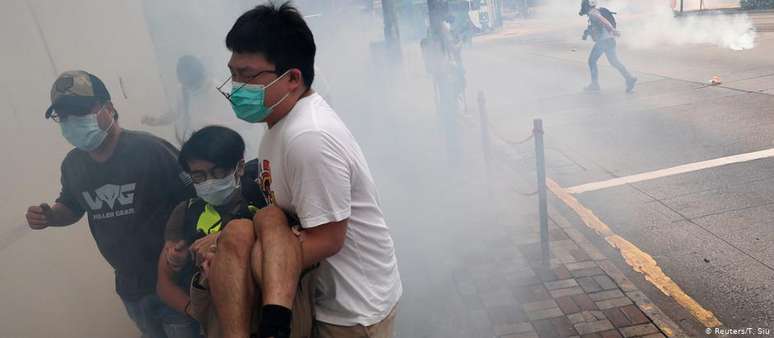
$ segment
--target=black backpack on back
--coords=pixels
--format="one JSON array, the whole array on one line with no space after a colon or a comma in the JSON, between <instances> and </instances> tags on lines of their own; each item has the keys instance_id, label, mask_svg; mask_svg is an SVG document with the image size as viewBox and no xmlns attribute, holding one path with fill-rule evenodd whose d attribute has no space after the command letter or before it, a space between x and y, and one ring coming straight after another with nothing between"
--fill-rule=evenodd
<instances>
[{"instance_id":1,"label":"black backpack on back","mask_svg":"<svg viewBox=\"0 0 774 338\"><path fill-rule=\"evenodd\" d=\"M613 12L606 8L602 7L600 8L599 9L600 13L605 19L609 21L611 25L615 28L617 28L617 25L615 17L616 12Z\"/></svg>"}]
</instances>

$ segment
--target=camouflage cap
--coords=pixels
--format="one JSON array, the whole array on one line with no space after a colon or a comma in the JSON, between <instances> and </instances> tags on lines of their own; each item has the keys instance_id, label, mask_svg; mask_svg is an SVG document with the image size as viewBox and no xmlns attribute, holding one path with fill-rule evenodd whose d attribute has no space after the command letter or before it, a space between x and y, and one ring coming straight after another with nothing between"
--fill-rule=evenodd
<instances>
[{"instance_id":1,"label":"camouflage cap","mask_svg":"<svg viewBox=\"0 0 774 338\"><path fill-rule=\"evenodd\" d=\"M96 102L104 102L110 100L110 95L102 81L95 76L85 71L79 70L63 72L53 84L50 95L52 104L45 113L45 118L50 118L53 112L59 109L71 111L89 109Z\"/></svg>"}]
</instances>

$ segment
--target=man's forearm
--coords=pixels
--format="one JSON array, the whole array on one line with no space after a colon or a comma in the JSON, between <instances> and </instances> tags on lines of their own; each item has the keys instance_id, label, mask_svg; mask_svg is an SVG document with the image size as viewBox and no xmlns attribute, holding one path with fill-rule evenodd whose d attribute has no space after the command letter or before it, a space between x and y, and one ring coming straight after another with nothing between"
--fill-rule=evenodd
<instances>
[{"instance_id":1,"label":"man's forearm","mask_svg":"<svg viewBox=\"0 0 774 338\"><path fill-rule=\"evenodd\" d=\"M179 113L171 111L169 111L164 114L158 117L158 124L161 125L166 125L170 124L176 120Z\"/></svg>"},{"instance_id":2,"label":"man's forearm","mask_svg":"<svg viewBox=\"0 0 774 338\"><path fill-rule=\"evenodd\" d=\"M338 253L343 246L346 238L346 232L348 220L330 223L303 231L302 251L303 257L303 265L304 269L309 268L325 259Z\"/></svg>"},{"instance_id":3,"label":"man's forearm","mask_svg":"<svg viewBox=\"0 0 774 338\"><path fill-rule=\"evenodd\" d=\"M51 219L48 220L49 226L57 227L68 226L77 222L81 218L75 215L70 209L63 204L56 202L51 209Z\"/></svg>"},{"instance_id":4,"label":"man's forearm","mask_svg":"<svg viewBox=\"0 0 774 338\"><path fill-rule=\"evenodd\" d=\"M163 253L162 252L159 262L157 286L157 293L160 299L166 304L181 313L188 315L186 307L189 306L190 299L186 292L175 283L174 280L176 273L169 268Z\"/></svg>"},{"instance_id":5,"label":"man's forearm","mask_svg":"<svg viewBox=\"0 0 774 338\"><path fill-rule=\"evenodd\" d=\"M157 287L157 292L161 300L170 307L181 313L188 315L186 307L189 306L190 299L183 289L176 285L170 280L161 281L167 277L160 277Z\"/></svg>"},{"instance_id":6,"label":"man's forearm","mask_svg":"<svg viewBox=\"0 0 774 338\"><path fill-rule=\"evenodd\" d=\"M328 243L322 243L318 240L312 239L314 238L305 237L303 242L301 243L302 247L303 263L303 268L307 269L315 265L323 260L328 257L332 256L331 251L326 249Z\"/></svg>"}]
</instances>

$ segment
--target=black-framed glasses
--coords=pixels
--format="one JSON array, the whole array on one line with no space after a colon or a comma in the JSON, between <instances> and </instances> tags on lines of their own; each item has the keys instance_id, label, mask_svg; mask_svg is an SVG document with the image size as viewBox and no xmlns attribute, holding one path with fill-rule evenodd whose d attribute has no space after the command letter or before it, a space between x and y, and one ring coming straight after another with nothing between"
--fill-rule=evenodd
<instances>
[{"instance_id":1,"label":"black-framed glasses","mask_svg":"<svg viewBox=\"0 0 774 338\"><path fill-rule=\"evenodd\" d=\"M68 114L66 114L60 113L56 111L52 111L50 114L49 118L53 121L57 123L61 123L66 118Z\"/></svg>"},{"instance_id":2,"label":"black-framed glasses","mask_svg":"<svg viewBox=\"0 0 774 338\"><path fill-rule=\"evenodd\" d=\"M94 112L89 108L84 108L80 109L54 109L48 117L56 123L60 123L66 120L70 116L86 116L92 114L96 114L100 112L102 108Z\"/></svg>"},{"instance_id":3,"label":"black-framed glasses","mask_svg":"<svg viewBox=\"0 0 774 338\"><path fill-rule=\"evenodd\" d=\"M235 171L232 169L228 169L216 167L206 171L194 171L189 174L191 178L193 183L199 184L204 182L210 179L222 179L227 177Z\"/></svg>"},{"instance_id":4,"label":"black-framed glasses","mask_svg":"<svg viewBox=\"0 0 774 338\"><path fill-rule=\"evenodd\" d=\"M219 92L231 103L231 96L236 92L240 90L247 85L252 81L262 75L267 73L278 74L277 70L265 70L259 72L255 75L248 78L246 82L240 84L240 86L233 90L233 75L228 77L222 84L216 87Z\"/></svg>"}]
</instances>

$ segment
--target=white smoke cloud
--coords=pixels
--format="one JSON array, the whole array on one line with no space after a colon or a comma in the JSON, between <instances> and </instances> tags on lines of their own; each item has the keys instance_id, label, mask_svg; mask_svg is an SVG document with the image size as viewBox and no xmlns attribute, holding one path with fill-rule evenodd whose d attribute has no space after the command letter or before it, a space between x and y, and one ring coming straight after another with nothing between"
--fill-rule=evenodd
<instances>
[{"instance_id":1,"label":"white smoke cloud","mask_svg":"<svg viewBox=\"0 0 774 338\"><path fill-rule=\"evenodd\" d=\"M757 34L751 19L746 13L732 14L716 12L708 12L704 14L688 14L681 17L675 16L672 7L671 1L647 1L614 0L610 1L602 1L602 5L620 14L619 28L622 32L621 42L631 48L652 48L665 45L675 45L710 44L733 50L745 50L754 48Z\"/></svg>"},{"instance_id":2,"label":"white smoke cloud","mask_svg":"<svg viewBox=\"0 0 774 338\"><path fill-rule=\"evenodd\" d=\"M692 14L677 17L673 8L678 8L680 0L602 0L599 5L617 13L618 27L622 34L619 42L630 48L639 49L657 48L664 46L681 46L707 44L733 50L745 50L754 48L757 35L751 17L745 13L731 14L727 12L712 11L698 12L700 0L685 0L684 8ZM578 22L577 14L580 7L580 0L552 0L535 9L538 18L553 21L564 26L568 22ZM738 7L738 1L726 0L704 0L704 8L715 9Z\"/></svg>"}]
</instances>

